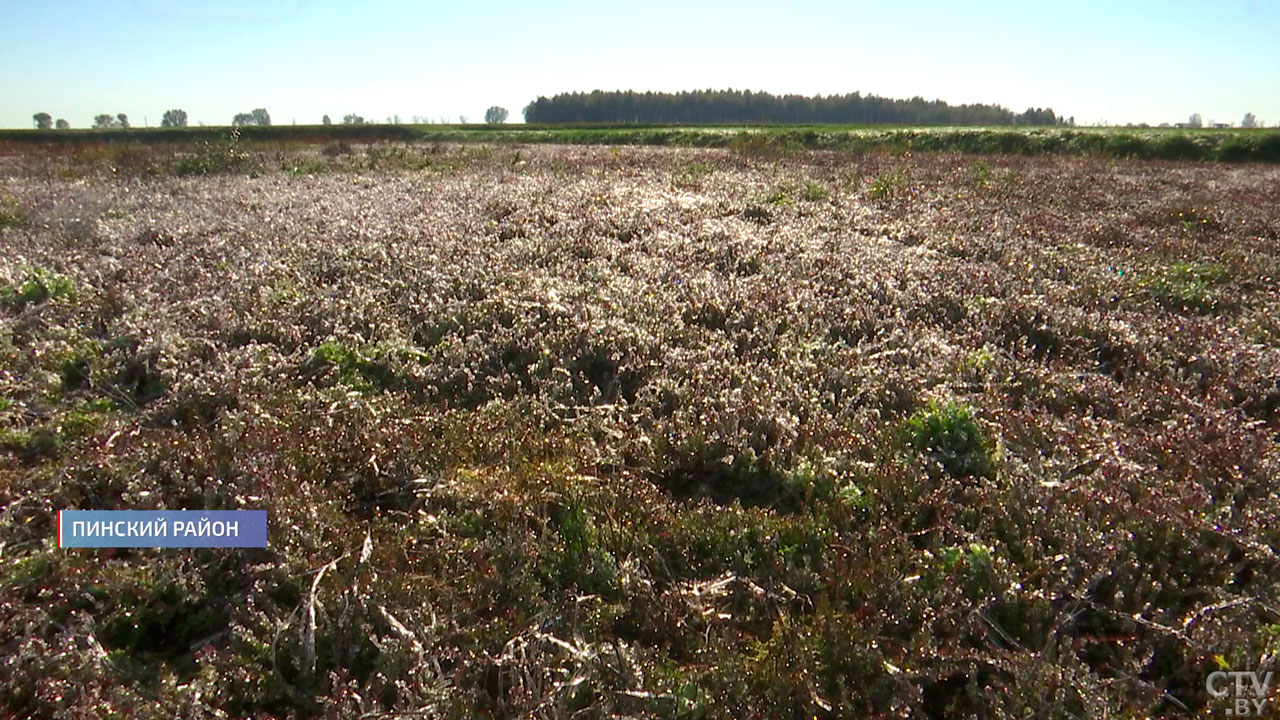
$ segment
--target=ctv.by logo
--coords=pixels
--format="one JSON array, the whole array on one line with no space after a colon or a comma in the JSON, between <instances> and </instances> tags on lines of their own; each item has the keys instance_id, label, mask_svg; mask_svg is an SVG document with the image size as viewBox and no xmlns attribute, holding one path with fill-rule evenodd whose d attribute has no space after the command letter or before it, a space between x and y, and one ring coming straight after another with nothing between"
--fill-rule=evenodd
<instances>
[{"instance_id":1,"label":"ctv.by logo","mask_svg":"<svg viewBox=\"0 0 1280 720\"><path fill-rule=\"evenodd\" d=\"M1239 717L1256 717L1261 716L1266 707L1272 686L1273 672L1217 670L1207 676L1205 686L1208 693L1215 698L1230 698L1233 704L1225 710L1225 715Z\"/></svg>"}]
</instances>

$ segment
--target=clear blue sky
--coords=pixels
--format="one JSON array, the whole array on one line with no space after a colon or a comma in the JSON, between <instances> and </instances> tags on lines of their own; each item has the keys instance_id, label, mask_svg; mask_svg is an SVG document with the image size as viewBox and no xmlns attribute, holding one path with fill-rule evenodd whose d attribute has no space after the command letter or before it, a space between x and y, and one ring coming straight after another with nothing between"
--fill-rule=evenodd
<instances>
[{"instance_id":1,"label":"clear blue sky","mask_svg":"<svg viewBox=\"0 0 1280 720\"><path fill-rule=\"evenodd\" d=\"M0 127L30 127L32 114L42 110L84 128L98 112L127 113L135 125L156 124L167 108L187 109L192 123L228 124L234 114L265 106L276 124L311 123L352 112L381 120L390 115L479 119L490 104L507 107L514 121L532 98L564 91L602 89L668 90L728 88L825 95L848 92L998 104L1020 111L1035 105L1076 117L1078 123L1179 122L1198 111L1207 120L1237 123L1248 110L1270 125L1280 123L1280 0L1014 2L794 2L651 0L615 4L584 0L445 2L370 0L0 0Z\"/></svg>"}]
</instances>

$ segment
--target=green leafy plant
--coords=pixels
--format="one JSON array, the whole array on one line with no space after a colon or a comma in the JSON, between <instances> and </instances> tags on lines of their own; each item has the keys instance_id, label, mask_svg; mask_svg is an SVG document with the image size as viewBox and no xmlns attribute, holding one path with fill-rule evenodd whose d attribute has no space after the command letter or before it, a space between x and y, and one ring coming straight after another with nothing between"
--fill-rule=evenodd
<instances>
[{"instance_id":1,"label":"green leafy plant","mask_svg":"<svg viewBox=\"0 0 1280 720\"><path fill-rule=\"evenodd\" d=\"M919 454L944 473L955 478L974 477L994 478L998 464L996 447L970 407L955 401L938 402L932 400L929 405L910 416L903 425L906 446Z\"/></svg>"},{"instance_id":2,"label":"green leafy plant","mask_svg":"<svg viewBox=\"0 0 1280 720\"><path fill-rule=\"evenodd\" d=\"M1220 309L1224 304L1215 288L1223 282L1227 274L1225 267L1215 263L1200 263L1178 262L1163 272L1147 279L1145 283L1148 291L1157 302L1170 309L1203 313L1208 313Z\"/></svg>"},{"instance_id":3,"label":"green leafy plant","mask_svg":"<svg viewBox=\"0 0 1280 720\"><path fill-rule=\"evenodd\" d=\"M22 225L26 220L25 215L20 208L16 200L11 198L6 197L0 200L0 228L7 227L16 227Z\"/></svg>"},{"instance_id":4,"label":"green leafy plant","mask_svg":"<svg viewBox=\"0 0 1280 720\"><path fill-rule=\"evenodd\" d=\"M759 197L754 204L758 206L766 205L771 206L791 206L798 200L806 202L815 202L828 198L830 194L827 188L821 184L813 181L806 181L799 187L792 184L784 184Z\"/></svg>"},{"instance_id":5,"label":"green leafy plant","mask_svg":"<svg viewBox=\"0 0 1280 720\"><path fill-rule=\"evenodd\" d=\"M895 170L882 172L869 181L868 192L871 198L877 200L883 200L895 196L906 184L906 171L900 168Z\"/></svg>"},{"instance_id":6,"label":"green leafy plant","mask_svg":"<svg viewBox=\"0 0 1280 720\"><path fill-rule=\"evenodd\" d=\"M406 361L429 362L431 358L428 354L411 348L382 345L358 346L331 340L323 343L314 348L302 366L303 375L314 380L329 377L360 391L371 392L391 390L404 386L404 379L398 370L399 364Z\"/></svg>"},{"instance_id":7,"label":"green leafy plant","mask_svg":"<svg viewBox=\"0 0 1280 720\"><path fill-rule=\"evenodd\" d=\"M180 175L202 175L244 171L250 167L252 155L240 146L241 132L239 127L233 129L224 136L201 140L197 143L193 152L179 157L173 164L173 171Z\"/></svg>"},{"instance_id":8,"label":"green leafy plant","mask_svg":"<svg viewBox=\"0 0 1280 720\"><path fill-rule=\"evenodd\" d=\"M21 280L10 286L0 287L0 302L11 308L19 310L27 306L70 297L74 294L74 284L68 277L42 269L28 269Z\"/></svg>"},{"instance_id":9,"label":"green leafy plant","mask_svg":"<svg viewBox=\"0 0 1280 720\"><path fill-rule=\"evenodd\" d=\"M819 472L811 465L802 463L793 468L783 468L760 458L750 448L735 448L718 441L711 441L695 436L676 443L664 443L663 456L656 465L654 476L659 485L678 498L707 498L719 504L738 502L748 507L771 507L784 512L795 512L811 497L831 498L835 488L829 477Z\"/></svg>"},{"instance_id":10,"label":"green leafy plant","mask_svg":"<svg viewBox=\"0 0 1280 720\"><path fill-rule=\"evenodd\" d=\"M990 184L992 177L992 172L989 163L983 161L979 161L973 164L973 180L975 185L979 187L985 187Z\"/></svg>"},{"instance_id":11,"label":"green leafy plant","mask_svg":"<svg viewBox=\"0 0 1280 720\"><path fill-rule=\"evenodd\" d=\"M992 558L992 549L979 543L971 543L968 547L954 546L941 549L938 553L938 560L944 570L950 571L955 569L963 563L964 565L980 567L990 565Z\"/></svg>"},{"instance_id":12,"label":"green leafy plant","mask_svg":"<svg viewBox=\"0 0 1280 720\"><path fill-rule=\"evenodd\" d=\"M716 169L711 164L703 162L695 162L684 166L676 173L673 182L677 187L686 188L700 187L703 180L713 174Z\"/></svg>"},{"instance_id":13,"label":"green leafy plant","mask_svg":"<svg viewBox=\"0 0 1280 720\"><path fill-rule=\"evenodd\" d=\"M794 188L789 185L784 185L774 189L762 197L759 201L763 204L778 206L785 206L793 204L794 200Z\"/></svg>"},{"instance_id":14,"label":"green leafy plant","mask_svg":"<svg viewBox=\"0 0 1280 720\"><path fill-rule=\"evenodd\" d=\"M814 202L823 200L829 198L830 194L829 190L823 184L810 180L805 182L801 191L800 195L803 200L809 202Z\"/></svg>"},{"instance_id":15,"label":"green leafy plant","mask_svg":"<svg viewBox=\"0 0 1280 720\"><path fill-rule=\"evenodd\" d=\"M30 430L0 430L0 449L16 454L25 462L32 463L55 457L60 453L63 447L63 439L55 428L40 427Z\"/></svg>"}]
</instances>

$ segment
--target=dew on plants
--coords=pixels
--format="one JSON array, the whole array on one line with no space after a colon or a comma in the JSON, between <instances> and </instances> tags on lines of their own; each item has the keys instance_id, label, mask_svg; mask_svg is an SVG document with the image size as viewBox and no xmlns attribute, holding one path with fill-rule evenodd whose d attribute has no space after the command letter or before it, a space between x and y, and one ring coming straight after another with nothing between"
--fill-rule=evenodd
<instances>
[{"instance_id":1,"label":"dew on plants","mask_svg":"<svg viewBox=\"0 0 1280 720\"><path fill-rule=\"evenodd\" d=\"M196 146L35 150L5 158L0 241L0 630L0 716L62 716L357 717L754 717L1027 716L1051 701L1081 716L1143 717L1216 711L1202 675L1205 657L1238 664L1274 653L1276 578L1280 287L1280 183L1273 167L1145 160L1142 142L1099 146L1139 157L958 154L922 130L910 151L844 152L754 130L717 148L469 145L440 141L284 146L226 134ZM56 509L268 509L272 535L267 550L73 552L56 548ZM1017 153L1049 139L962 136Z\"/></svg>"}]
</instances>

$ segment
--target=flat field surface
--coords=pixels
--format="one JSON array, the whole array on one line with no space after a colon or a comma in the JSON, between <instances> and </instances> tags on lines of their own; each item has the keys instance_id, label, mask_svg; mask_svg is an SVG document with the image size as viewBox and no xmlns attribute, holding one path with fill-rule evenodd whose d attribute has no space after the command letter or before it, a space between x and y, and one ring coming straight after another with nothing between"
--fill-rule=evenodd
<instances>
[{"instance_id":1,"label":"flat field surface","mask_svg":"<svg viewBox=\"0 0 1280 720\"><path fill-rule=\"evenodd\" d=\"M1117 158L1280 163L1280 129L1200 129L1117 127L1031 126L776 125L499 124L491 125L371 125L251 126L236 129L247 141L284 143L391 142L622 145L750 149L835 150L860 153L917 151L990 154L1094 156ZM178 146L220 140L231 129L203 126L178 128L139 128L108 130L0 130L0 154L16 146L41 148L111 145L119 147Z\"/></svg>"},{"instance_id":2,"label":"flat field surface","mask_svg":"<svg viewBox=\"0 0 1280 720\"><path fill-rule=\"evenodd\" d=\"M415 711L423 717L1137 717L1210 713L1232 706L1204 690L1210 671L1264 667L1280 650L1280 167L1112 159L605 147L376 145L260 150L167 174L145 154L9 152L0 165L0 715L39 717L389 717ZM268 509L271 541L267 550L59 550L54 539L56 510L63 509Z\"/></svg>"},{"instance_id":3,"label":"flat field surface","mask_svg":"<svg viewBox=\"0 0 1280 720\"><path fill-rule=\"evenodd\" d=\"M1089 155L1125 158L1280 162L1280 131L1257 129L1081 128L1072 127L833 125L688 126L563 126L551 125L511 126L442 126L418 125L402 131L426 140L453 141L652 145L745 148L762 145L857 152L887 151L892 152L916 151L1037 155ZM288 133L290 129L260 128L261 134ZM362 132L385 131L379 125Z\"/></svg>"}]
</instances>

